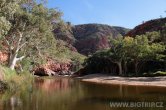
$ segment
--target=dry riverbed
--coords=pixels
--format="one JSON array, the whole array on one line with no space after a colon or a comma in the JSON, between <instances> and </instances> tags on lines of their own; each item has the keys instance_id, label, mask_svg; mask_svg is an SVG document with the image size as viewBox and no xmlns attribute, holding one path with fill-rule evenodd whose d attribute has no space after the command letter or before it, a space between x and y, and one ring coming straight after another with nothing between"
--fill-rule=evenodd
<instances>
[{"instance_id":1,"label":"dry riverbed","mask_svg":"<svg viewBox=\"0 0 166 110\"><path fill-rule=\"evenodd\" d=\"M126 77L112 76L100 74L90 74L92 75L88 75L81 77L80 77L82 81L89 82L104 84L115 84L130 85L135 86L133 85L142 86L153 86L166 87L166 76L156 77Z\"/></svg>"}]
</instances>

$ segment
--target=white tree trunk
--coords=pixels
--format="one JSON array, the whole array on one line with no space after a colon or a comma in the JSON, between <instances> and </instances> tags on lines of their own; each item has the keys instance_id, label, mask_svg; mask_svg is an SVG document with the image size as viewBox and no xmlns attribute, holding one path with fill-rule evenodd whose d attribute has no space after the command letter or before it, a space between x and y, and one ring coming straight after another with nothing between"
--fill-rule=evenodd
<instances>
[{"instance_id":1,"label":"white tree trunk","mask_svg":"<svg viewBox=\"0 0 166 110\"><path fill-rule=\"evenodd\" d=\"M122 75L123 74L122 69L122 63L121 62L117 62L117 63L119 70L119 75Z\"/></svg>"},{"instance_id":2,"label":"white tree trunk","mask_svg":"<svg viewBox=\"0 0 166 110\"><path fill-rule=\"evenodd\" d=\"M21 32L17 32L19 33L19 39L15 48L16 49L14 49L10 51L14 51L10 53L9 62L9 68L13 70L15 69L15 64L16 66L17 61L21 61L25 56L23 56L19 58L17 58L18 53L21 48L26 44L26 42L22 44L21 43L22 37L23 37Z\"/></svg>"},{"instance_id":3,"label":"white tree trunk","mask_svg":"<svg viewBox=\"0 0 166 110\"><path fill-rule=\"evenodd\" d=\"M13 67L15 67L17 60L16 56L14 56L11 60L10 58L9 68L13 70L16 69Z\"/></svg>"},{"instance_id":4,"label":"white tree trunk","mask_svg":"<svg viewBox=\"0 0 166 110\"><path fill-rule=\"evenodd\" d=\"M24 57L25 59L25 56L23 56L19 58L17 58L17 54L16 54L12 56L9 62L9 68L13 70L15 69L15 64L16 66L17 61L21 61Z\"/></svg>"}]
</instances>

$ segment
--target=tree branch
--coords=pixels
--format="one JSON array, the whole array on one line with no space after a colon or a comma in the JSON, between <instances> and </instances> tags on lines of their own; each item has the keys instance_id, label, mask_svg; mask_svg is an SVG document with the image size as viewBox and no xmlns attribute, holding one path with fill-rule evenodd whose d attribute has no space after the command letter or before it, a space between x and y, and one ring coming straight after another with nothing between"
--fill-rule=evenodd
<instances>
[{"instance_id":1,"label":"tree branch","mask_svg":"<svg viewBox=\"0 0 166 110\"><path fill-rule=\"evenodd\" d=\"M11 39L11 45L14 45L16 35L14 34Z\"/></svg>"},{"instance_id":2,"label":"tree branch","mask_svg":"<svg viewBox=\"0 0 166 110\"><path fill-rule=\"evenodd\" d=\"M20 57L15 59L18 61L20 61L24 58L26 57L24 56Z\"/></svg>"},{"instance_id":3,"label":"tree branch","mask_svg":"<svg viewBox=\"0 0 166 110\"><path fill-rule=\"evenodd\" d=\"M24 42L23 44L19 46L19 50L25 45L29 42Z\"/></svg>"},{"instance_id":4,"label":"tree branch","mask_svg":"<svg viewBox=\"0 0 166 110\"><path fill-rule=\"evenodd\" d=\"M20 45L23 35L20 31L18 31L19 35L19 39L17 43L16 49L16 53L19 51Z\"/></svg>"}]
</instances>

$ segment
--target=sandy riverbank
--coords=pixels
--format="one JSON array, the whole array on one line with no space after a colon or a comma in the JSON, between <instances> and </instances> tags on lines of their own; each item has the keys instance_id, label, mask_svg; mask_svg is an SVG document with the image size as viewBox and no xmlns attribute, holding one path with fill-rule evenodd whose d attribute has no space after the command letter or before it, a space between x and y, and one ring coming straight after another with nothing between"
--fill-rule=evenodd
<instances>
[{"instance_id":1,"label":"sandy riverbank","mask_svg":"<svg viewBox=\"0 0 166 110\"><path fill-rule=\"evenodd\" d=\"M115 84L130 85L135 86L133 85L142 86L153 86L166 87L166 76L156 77L124 77L112 76L100 74L91 74L93 75L88 75L81 77L80 77L82 81L89 82L104 84Z\"/></svg>"}]
</instances>

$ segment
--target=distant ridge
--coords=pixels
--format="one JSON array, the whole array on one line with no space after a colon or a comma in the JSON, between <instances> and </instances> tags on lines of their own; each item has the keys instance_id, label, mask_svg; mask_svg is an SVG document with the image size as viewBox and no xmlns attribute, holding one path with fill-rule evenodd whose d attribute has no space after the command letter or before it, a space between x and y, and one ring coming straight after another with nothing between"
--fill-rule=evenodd
<instances>
[{"instance_id":1,"label":"distant ridge","mask_svg":"<svg viewBox=\"0 0 166 110\"><path fill-rule=\"evenodd\" d=\"M87 55L93 54L95 52L102 49L107 48L110 46L109 43L109 37L111 37L115 38L119 36L125 35L130 29L125 28L116 26L111 26L103 24L96 24L92 23L94 24L86 24L76 25L66 28L65 33L66 34L61 34L61 31L60 34L55 34L57 35L59 39L61 39L65 41L73 46L74 49L75 47L77 51L82 54ZM58 32L57 30L56 33Z\"/></svg>"},{"instance_id":2,"label":"distant ridge","mask_svg":"<svg viewBox=\"0 0 166 110\"><path fill-rule=\"evenodd\" d=\"M166 29L165 25L166 27L166 18L160 18L158 19L150 20L144 23L137 26L126 34L126 36L132 36L130 37L134 36L144 34L147 32L158 31L162 31L160 30Z\"/></svg>"}]
</instances>

